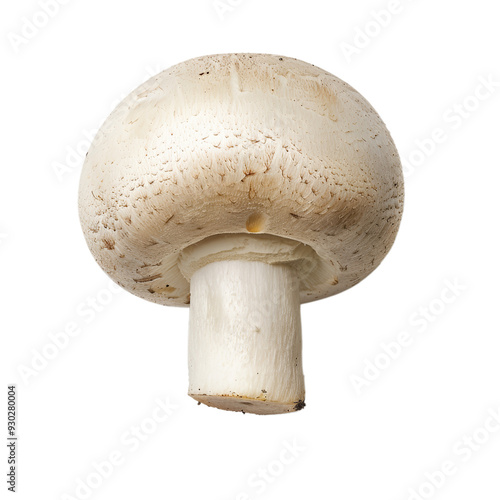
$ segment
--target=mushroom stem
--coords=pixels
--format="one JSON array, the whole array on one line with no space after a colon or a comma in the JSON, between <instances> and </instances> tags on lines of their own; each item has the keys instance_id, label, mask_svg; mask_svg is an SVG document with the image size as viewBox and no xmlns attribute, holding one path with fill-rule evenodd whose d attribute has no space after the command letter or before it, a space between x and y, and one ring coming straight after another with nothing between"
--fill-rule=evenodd
<instances>
[{"instance_id":1,"label":"mushroom stem","mask_svg":"<svg viewBox=\"0 0 500 500\"><path fill-rule=\"evenodd\" d=\"M197 270L191 277L191 296L189 330L189 395L201 403L222 409L260 414L276 414L300 410L304 405L304 380L302 368L299 281L295 270L290 264L269 264L259 261L237 260L223 260L210 263Z\"/></svg>"}]
</instances>

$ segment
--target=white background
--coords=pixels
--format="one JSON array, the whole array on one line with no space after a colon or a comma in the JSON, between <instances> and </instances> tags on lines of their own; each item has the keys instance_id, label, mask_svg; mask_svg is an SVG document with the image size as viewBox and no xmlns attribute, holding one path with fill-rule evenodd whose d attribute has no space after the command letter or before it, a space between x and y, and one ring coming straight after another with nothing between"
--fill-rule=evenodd
<instances>
[{"instance_id":1,"label":"white background","mask_svg":"<svg viewBox=\"0 0 500 500\"><path fill-rule=\"evenodd\" d=\"M84 498L76 485L91 478L90 498L195 498L229 500L249 498L442 499L500 498L500 427L491 416L500 412L500 344L498 326L499 240L498 235L500 86L498 13L492 0L463 1L397 0L341 1L244 0L239 2L183 1L65 0L45 20L38 0L3 2L1 9L1 120L2 154L0 212L2 375L0 426L6 426L6 385L17 383L19 408L18 499ZM163 308L123 292L108 292L109 280L91 257L80 230L76 203L80 167L92 133L118 101L151 75L188 58L220 52L265 52L295 57L320 66L350 83L370 101L390 129L406 166L406 210L397 242L382 265L362 283L343 294L302 307L307 407L300 413L267 417L224 412L197 405L187 395L187 309ZM69 324L76 324L79 333L44 366L38 357ZM100 485L92 462L102 462L119 452L123 460ZM151 432L157 398L168 398L178 408ZM410 341L388 360L381 345L394 342L405 331ZM137 448L126 441L128 432L143 423L150 432ZM7 448L1 446L2 478L7 469ZM37 369L28 376L20 373L34 362ZM449 475L435 474L447 461ZM90 313L92 299L96 299L99 312ZM1 492L9 494L3 478ZM284 443L297 449L293 456Z\"/></svg>"}]
</instances>

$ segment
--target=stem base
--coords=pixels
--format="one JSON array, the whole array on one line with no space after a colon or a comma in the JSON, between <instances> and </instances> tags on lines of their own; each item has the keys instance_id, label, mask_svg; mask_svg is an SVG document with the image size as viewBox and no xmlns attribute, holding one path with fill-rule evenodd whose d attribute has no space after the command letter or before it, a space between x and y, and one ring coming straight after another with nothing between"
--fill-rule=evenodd
<instances>
[{"instance_id":1,"label":"stem base","mask_svg":"<svg viewBox=\"0 0 500 500\"><path fill-rule=\"evenodd\" d=\"M285 403L274 401L267 401L234 396L213 396L197 394L188 394L194 399L200 403L223 410L257 414L262 415L266 415L279 414L298 411L305 407L305 403L302 399L292 403Z\"/></svg>"}]
</instances>

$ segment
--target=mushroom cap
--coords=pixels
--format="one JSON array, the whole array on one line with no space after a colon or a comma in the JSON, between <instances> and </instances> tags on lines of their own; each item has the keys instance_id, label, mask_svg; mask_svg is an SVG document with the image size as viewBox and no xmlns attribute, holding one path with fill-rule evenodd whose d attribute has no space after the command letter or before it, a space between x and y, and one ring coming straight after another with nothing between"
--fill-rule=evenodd
<instances>
[{"instance_id":1,"label":"mushroom cap","mask_svg":"<svg viewBox=\"0 0 500 500\"><path fill-rule=\"evenodd\" d=\"M184 249L213 236L223 234L273 235L303 244L314 251L319 263L313 279L301 283L301 303L337 294L361 281L378 266L393 244L400 222L403 204L403 182L401 164L394 142L379 115L357 91L335 76L315 66L293 58L263 54L221 54L192 59L167 69L140 86L116 107L97 134L86 157L80 181L79 208L83 231L94 258L115 282L137 296L160 304L180 306L189 304L189 282L180 269L179 257Z\"/></svg>"}]
</instances>

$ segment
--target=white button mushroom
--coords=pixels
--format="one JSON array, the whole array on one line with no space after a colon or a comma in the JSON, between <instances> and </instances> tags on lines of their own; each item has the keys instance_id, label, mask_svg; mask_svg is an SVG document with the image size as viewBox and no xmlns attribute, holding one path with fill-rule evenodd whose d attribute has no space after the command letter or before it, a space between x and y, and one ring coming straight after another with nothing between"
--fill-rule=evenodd
<instances>
[{"instance_id":1,"label":"white button mushroom","mask_svg":"<svg viewBox=\"0 0 500 500\"><path fill-rule=\"evenodd\" d=\"M85 161L80 184L79 205L82 227L89 246L98 263L118 284L139 297L164 305L190 306L189 339L189 395L201 403L223 409L264 414L282 413L302 409L305 397L301 352L300 304L334 295L358 283L378 266L394 242L402 214L403 182L399 157L387 128L369 103L349 85L322 69L292 58L258 54L227 54L202 57L176 65L145 82L115 109L96 136Z\"/></svg>"}]
</instances>

